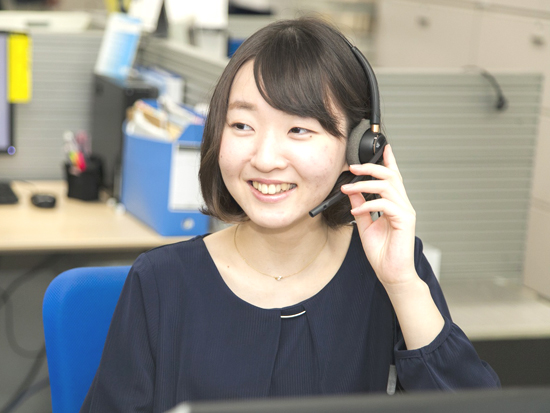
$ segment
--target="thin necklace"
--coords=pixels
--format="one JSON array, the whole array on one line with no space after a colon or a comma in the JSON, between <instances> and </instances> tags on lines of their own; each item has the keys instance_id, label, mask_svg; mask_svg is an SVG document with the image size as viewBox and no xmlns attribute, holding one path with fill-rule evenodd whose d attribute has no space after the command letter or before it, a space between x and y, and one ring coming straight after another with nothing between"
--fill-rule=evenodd
<instances>
[{"instance_id":1,"label":"thin necklace","mask_svg":"<svg viewBox=\"0 0 550 413\"><path fill-rule=\"evenodd\" d=\"M249 267L255 271L263 275L273 278L278 281L290 277L299 273L303 271L311 265L319 256L322 251L325 247L328 241L328 226L327 229L327 234L326 239L324 243L321 248L313 258L302 268L300 270L290 274L282 276L276 276L262 272L249 263L247 259L243 255L238 248L236 240L237 236L237 231L241 224L238 224L235 229L234 234L234 244L235 248L240 256Z\"/></svg>"}]
</instances>

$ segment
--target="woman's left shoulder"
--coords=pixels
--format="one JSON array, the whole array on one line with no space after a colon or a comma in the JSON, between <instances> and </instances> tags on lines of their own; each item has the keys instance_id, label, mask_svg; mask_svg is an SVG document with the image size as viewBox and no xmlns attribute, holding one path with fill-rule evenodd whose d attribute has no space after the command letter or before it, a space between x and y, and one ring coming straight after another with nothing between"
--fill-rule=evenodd
<instances>
[{"instance_id":1,"label":"woman's left shoulder","mask_svg":"<svg viewBox=\"0 0 550 413\"><path fill-rule=\"evenodd\" d=\"M207 252L204 242L204 234L187 240L161 246L154 248L144 253L140 258L147 260L151 269L157 274L166 273L179 273L181 269L187 269L192 268L205 262L205 255Z\"/></svg>"}]
</instances>

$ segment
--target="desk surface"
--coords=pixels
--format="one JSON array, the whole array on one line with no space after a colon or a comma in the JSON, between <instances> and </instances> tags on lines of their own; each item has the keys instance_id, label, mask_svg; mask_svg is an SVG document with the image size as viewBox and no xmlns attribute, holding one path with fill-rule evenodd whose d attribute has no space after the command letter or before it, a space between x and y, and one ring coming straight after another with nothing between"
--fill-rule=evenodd
<instances>
[{"instance_id":1,"label":"desk surface","mask_svg":"<svg viewBox=\"0 0 550 413\"><path fill-rule=\"evenodd\" d=\"M14 181L11 186L19 198L19 203L14 205L0 205L0 252L60 251L83 250L113 250L148 249L161 245L179 241L186 238L160 236L156 232L127 213L120 213L114 206L110 206L103 202L86 202L66 197L66 183L61 181L35 181L31 183ZM36 208L30 201L31 195L36 192L53 194L57 197L56 207L52 209Z\"/></svg>"},{"instance_id":2,"label":"desk surface","mask_svg":"<svg viewBox=\"0 0 550 413\"><path fill-rule=\"evenodd\" d=\"M496 279L443 280L441 284L454 321L460 326L471 340L528 339L550 338L550 301L540 297L536 292L524 286L517 280Z\"/></svg>"}]
</instances>

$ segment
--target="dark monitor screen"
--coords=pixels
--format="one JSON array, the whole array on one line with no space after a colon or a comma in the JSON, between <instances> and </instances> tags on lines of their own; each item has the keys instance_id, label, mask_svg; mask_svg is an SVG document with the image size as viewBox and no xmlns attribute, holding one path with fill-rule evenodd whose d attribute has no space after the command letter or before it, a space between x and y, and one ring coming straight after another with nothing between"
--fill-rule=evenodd
<instances>
[{"instance_id":1,"label":"dark monitor screen","mask_svg":"<svg viewBox=\"0 0 550 413\"><path fill-rule=\"evenodd\" d=\"M246 400L219 402L205 402L183 403L167 413L288 413L292 412L299 413L393 413L397 412L412 413L544 413L550 412L550 388L518 388L502 390L471 390L454 393L444 392L406 393L389 396L380 394L370 395L327 396L304 398L273 398L258 400Z\"/></svg>"},{"instance_id":2,"label":"dark monitor screen","mask_svg":"<svg viewBox=\"0 0 550 413\"><path fill-rule=\"evenodd\" d=\"M13 121L12 106L8 101L8 79L7 56L8 33L0 33L0 153L7 153L12 156L15 152L13 140L13 133L12 129Z\"/></svg>"}]
</instances>

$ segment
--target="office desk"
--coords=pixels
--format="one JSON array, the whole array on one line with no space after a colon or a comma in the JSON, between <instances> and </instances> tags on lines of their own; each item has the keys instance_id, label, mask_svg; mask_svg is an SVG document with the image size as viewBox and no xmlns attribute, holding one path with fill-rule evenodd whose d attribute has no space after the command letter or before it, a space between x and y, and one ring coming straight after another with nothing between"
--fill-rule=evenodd
<instances>
[{"instance_id":1,"label":"office desk","mask_svg":"<svg viewBox=\"0 0 550 413\"><path fill-rule=\"evenodd\" d=\"M179 241L186 238L160 236L156 232L127 213L118 212L116 208L100 201L88 202L66 198L66 183L62 181L35 181L31 183L14 181L11 186L19 198L19 203L14 205L0 205L0 253L31 252L122 250L146 250L161 245ZM35 207L30 200L31 195L36 192L54 194L57 199L55 208L49 209Z\"/></svg>"},{"instance_id":2,"label":"office desk","mask_svg":"<svg viewBox=\"0 0 550 413\"><path fill-rule=\"evenodd\" d=\"M441 284L454 321L463 329L471 340L481 341L522 339L550 339L550 302L516 280L494 279L471 280L442 280Z\"/></svg>"},{"instance_id":3,"label":"office desk","mask_svg":"<svg viewBox=\"0 0 550 413\"><path fill-rule=\"evenodd\" d=\"M37 181L30 183L22 181L13 181L12 187L20 202L14 205L0 205L0 290L4 291L16 280L26 280L15 283L19 286L11 298L13 323L16 328L19 345L28 349L39 349L43 342L42 313L42 299L49 282L59 273L71 268L86 266L121 265L131 264L141 252L161 245L179 241L185 238L163 237L127 213L117 212L116 207L103 202L86 202L66 197L66 183L61 181ZM4 405L24 380L34 360L18 356L8 341L4 324L0 329L0 359L2 363L0 374L0 406ZM31 194L38 193L52 193L57 198L56 207L52 209L36 208L30 201ZM22 407L21 411L39 411L50 404L49 391L42 391ZM43 365L36 381L47 377L47 368Z\"/></svg>"},{"instance_id":4,"label":"office desk","mask_svg":"<svg viewBox=\"0 0 550 413\"><path fill-rule=\"evenodd\" d=\"M442 279L442 285L453 319L464 331L472 341L480 357L488 362L496 370L504 387L550 385L550 358L547 353L550 346L550 302L538 296L536 292L522 285L519 280L494 279L490 280L448 280Z\"/></svg>"},{"instance_id":5,"label":"office desk","mask_svg":"<svg viewBox=\"0 0 550 413\"><path fill-rule=\"evenodd\" d=\"M154 247L179 241L185 238L163 237L128 213L118 212L116 207L103 202L88 202L66 198L67 187L64 181L36 181L32 182L14 181L12 187L20 202L14 205L0 205L0 292L6 291L9 286L18 285L12 297L12 324L16 326L19 345L28 349L39 349L44 341L42 326L42 298L49 283L56 275L70 268L109 265L130 265L140 253ZM7 332L4 326L0 330L0 357L2 364L0 371L0 406L4 405L24 380L34 361L18 355L7 339ZM50 193L57 197L55 209L36 208L30 201L32 193ZM49 391L42 391L23 407L36 412L50 404ZM42 365L37 380L47 377L46 365Z\"/></svg>"}]
</instances>

